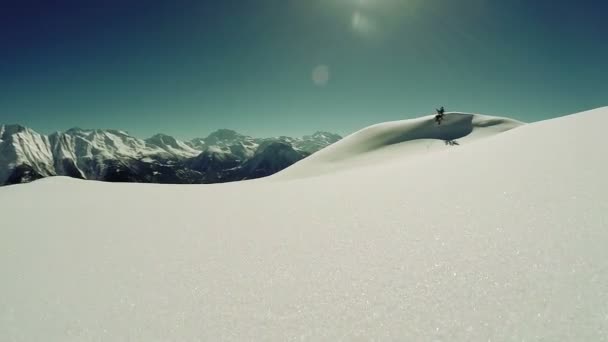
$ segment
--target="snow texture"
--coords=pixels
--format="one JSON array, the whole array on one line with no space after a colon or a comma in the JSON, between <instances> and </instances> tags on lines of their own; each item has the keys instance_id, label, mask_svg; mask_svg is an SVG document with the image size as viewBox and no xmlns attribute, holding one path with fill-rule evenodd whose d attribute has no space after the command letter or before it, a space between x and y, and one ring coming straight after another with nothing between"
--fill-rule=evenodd
<instances>
[{"instance_id":1,"label":"snow texture","mask_svg":"<svg viewBox=\"0 0 608 342\"><path fill-rule=\"evenodd\" d=\"M0 188L0 341L150 341L291 340L512 341L531 340L560 341L606 341L608 332L608 157L598 150L608 128L608 107L524 126L482 139L472 139L488 125L474 126L467 135L444 132L450 120L475 122L479 118L458 114L446 114L446 127L428 125L433 117L370 127L319 153L319 158L297 164L269 179L224 184L182 186L102 183L60 177L48 178L28 184ZM449 138L463 142L458 146L448 146L439 140Z\"/></svg>"}]
</instances>

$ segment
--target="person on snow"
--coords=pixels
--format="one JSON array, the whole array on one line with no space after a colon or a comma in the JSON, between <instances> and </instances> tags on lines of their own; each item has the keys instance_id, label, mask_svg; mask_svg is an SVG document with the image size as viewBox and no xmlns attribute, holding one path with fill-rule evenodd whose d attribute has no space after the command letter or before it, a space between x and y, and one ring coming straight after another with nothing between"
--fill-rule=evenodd
<instances>
[{"instance_id":1,"label":"person on snow","mask_svg":"<svg viewBox=\"0 0 608 342\"><path fill-rule=\"evenodd\" d=\"M437 113L435 117L435 121L436 121L438 125L440 125L442 120L444 116L445 110L443 106L439 108L441 109L436 109Z\"/></svg>"}]
</instances>

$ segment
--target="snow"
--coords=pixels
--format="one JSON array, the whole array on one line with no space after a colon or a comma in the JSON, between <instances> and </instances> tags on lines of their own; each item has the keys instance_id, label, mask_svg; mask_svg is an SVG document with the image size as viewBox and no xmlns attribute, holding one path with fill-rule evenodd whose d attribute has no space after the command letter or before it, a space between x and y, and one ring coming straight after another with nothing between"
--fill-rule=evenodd
<instances>
[{"instance_id":1,"label":"snow","mask_svg":"<svg viewBox=\"0 0 608 342\"><path fill-rule=\"evenodd\" d=\"M47 137L38 134L27 129L22 132L15 134L15 140L13 143L18 160L28 162L30 166L41 162L45 165L52 165L52 154L50 148L50 144Z\"/></svg>"},{"instance_id":2,"label":"snow","mask_svg":"<svg viewBox=\"0 0 608 342\"><path fill-rule=\"evenodd\" d=\"M437 125L433 116L383 123L368 127L349 136L303 160L282 172L277 178L299 178L305 176L313 176L356 167L382 164L388 161L446 150L446 145L454 141L459 145L468 143L504 132L522 125L523 123L512 119L466 113L446 113L441 125Z\"/></svg>"},{"instance_id":3,"label":"snow","mask_svg":"<svg viewBox=\"0 0 608 342\"><path fill-rule=\"evenodd\" d=\"M54 174L52 156L50 144L47 137L39 134L32 130L18 125L3 125L0 129L0 137L3 137L0 141L0 185L8 177L16 165L26 164L32 167L34 170L42 175L48 176Z\"/></svg>"},{"instance_id":4,"label":"snow","mask_svg":"<svg viewBox=\"0 0 608 342\"><path fill-rule=\"evenodd\" d=\"M72 129L67 132L58 134L67 138L69 143L65 148L64 156L73 155L73 160L92 158L98 157L102 159L109 159L132 158L137 159L142 156L149 157L164 154L180 157L191 157L200 153L187 146L182 142L168 136L167 137L168 142L176 145L171 147L159 138L159 145L153 144L148 144L143 140L129 136L126 132L117 130L90 130Z\"/></svg>"},{"instance_id":5,"label":"snow","mask_svg":"<svg viewBox=\"0 0 608 342\"><path fill-rule=\"evenodd\" d=\"M0 274L5 275L0 284L0 336L7 341L73 341L326 340L498 341L509 340L598 341L608 340L608 179L608 158L600 150L608 122L608 107L552 120L525 125L497 134L475 130L459 139L460 146L445 146L438 135L427 138L435 142L432 153L418 151L406 137L414 131L407 123L373 126L366 137L351 138L318 153L327 157L292 166L298 173L239 183L194 186L115 184L53 177L27 184L0 188ZM328 159L340 167L325 169ZM474 134L487 134L483 139L473 139ZM426 117L418 121L424 130ZM369 144L385 136L383 143Z\"/></svg>"},{"instance_id":6,"label":"snow","mask_svg":"<svg viewBox=\"0 0 608 342\"><path fill-rule=\"evenodd\" d=\"M111 164L119 162L129 169L137 160L147 162L154 160L168 163L167 159L182 160L192 159L210 151L222 154L222 159L233 159L237 162L253 158L260 146L270 144L273 139L257 139L239 134L234 131L224 129L211 134L205 139L195 139L186 143L164 134L158 134L144 140L130 136L125 131L110 129L88 129L72 128L64 132L56 132L48 136L40 134L28 128L18 125L0 125L0 185L4 185L7 181L27 181L28 177L19 178L20 174L32 173L30 179L42 176L66 175L91 179L104 179L103 171ZM308 137L292 139L294 148L298 148L307 154L317 151L339 139L339 136L328 133L317 133ZM10 165L22 166L17 173Z\"/></svg>"},{"instance_id":7,"label":"snow","mask_svg":"<svg viewBox=\"0 0 608 342\"><path fill-rule=\"evenodd\" d=\"M158 134L146 140L147 146L149 148L159 150L174 156L189 158L199 155L202 152L189 146L185 143L178 140L170 136L162 134ZM155 151L151 152L146 153L153 154L159 154L159 151Z\"/></svg>"},{"instance_id":8,"label":"snow","mask_svg":"<svg viewBox=\"0 0 608 342\"><path fill-rule=\"evenodd\" d=\"M224 150L222 147L215 145L210 145L204 150L208 152L208 153L221 154L228 154L229 152Z\"/></svg>"}]
</instances>

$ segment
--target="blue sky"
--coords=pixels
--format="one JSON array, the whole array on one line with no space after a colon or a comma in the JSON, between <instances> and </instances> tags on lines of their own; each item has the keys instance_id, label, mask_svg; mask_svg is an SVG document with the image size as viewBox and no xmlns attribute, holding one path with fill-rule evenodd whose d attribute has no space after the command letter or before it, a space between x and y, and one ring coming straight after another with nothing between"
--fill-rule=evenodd
<instances>
[{"instance_id":1,"label":"blue sky","mask_svg":"<svg viewBox=\"0 0 608 342\"><path fill-rule=\"evenodd\" d=\"M507 116L526 121L535 121L608 105L608 30L605 16L608 11L608 2L597 0L566 1L480 0L328 0L116 1L30 1L0 1L0 123L20 123L45 133L72 127L119 128L144 138L160 131L181 138L201 137L218 128L231 128L253 136L304 135L321 129L345 134L374 123L429 114L441 104L448 109Z\"/></svg>"}]
</instances>

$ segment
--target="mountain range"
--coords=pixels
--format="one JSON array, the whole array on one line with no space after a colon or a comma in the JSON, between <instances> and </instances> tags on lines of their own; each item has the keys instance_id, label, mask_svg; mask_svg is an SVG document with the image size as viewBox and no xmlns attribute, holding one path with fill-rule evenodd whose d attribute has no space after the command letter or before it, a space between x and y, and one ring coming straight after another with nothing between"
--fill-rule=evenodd
<instances>
[{"instance_id":1,"label":"mountain range","mask_svg":"<svg viewBox=\"0 0 608 342\"><path fill-rule=\"evenodd\" d=\"M272 138L253 138L228 129L220 129L203 138L181 141L165 134L157 134L147 139L136 138L121 130L72 128L66 131L45 135L20 125L0 125L0 185L23 183L50 176L67 176L75 178L119 182L169 183L178 184L227 182L264 177L275 173L341 139L337 134L321 132L299 138L293 138L284 136Z\"/></svg>"}]
</instances>

